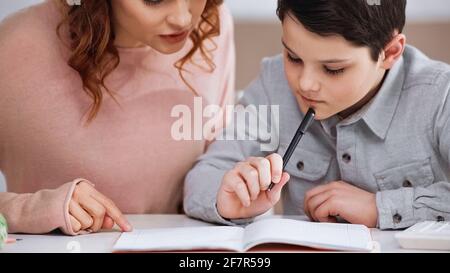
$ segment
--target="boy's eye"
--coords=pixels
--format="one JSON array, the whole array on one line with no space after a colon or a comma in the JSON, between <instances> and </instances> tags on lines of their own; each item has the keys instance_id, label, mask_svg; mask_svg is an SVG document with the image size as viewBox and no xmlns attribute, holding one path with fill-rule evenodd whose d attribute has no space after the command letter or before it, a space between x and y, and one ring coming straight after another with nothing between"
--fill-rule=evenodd
<instances>
[{"instance_id":1,"label":"boy's eye","mask_svg":"<svg viewBox=\"0 0 450 273\"><path fill-rule=\"evenodd\" d=\"M287 53L287 57L290 62L298 64L302 62L303 61L299 58L297 58L293 56L289 53Z\"/></svg>"},{"instance_id":2,"label":"boy's eye","mask_svg":"<svg viewBox=\"0 0 450 273\"><path fill-rule=\"evenodd\" d=\"M149 5L157 5L163 2L165 0L143 0L144 2L144 4Z\"/></svg>"},{"instance_id":3,"label":"boy's eye","mask_svg":"<svg viewBox=\"0 0 450 273\"><path fill-rule=\"evenodd\" d=\"M331 75L337 75L342 74L345 70L344 68L340 69L330 69L326 67L324 67L326 73L330 74Z\"/></svg>"}]
</instances>

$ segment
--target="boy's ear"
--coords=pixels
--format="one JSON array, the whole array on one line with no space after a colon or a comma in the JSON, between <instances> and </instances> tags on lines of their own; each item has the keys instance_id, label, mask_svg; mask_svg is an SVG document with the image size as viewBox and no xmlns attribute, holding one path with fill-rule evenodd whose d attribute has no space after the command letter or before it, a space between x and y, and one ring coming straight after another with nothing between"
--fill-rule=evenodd
<instances>
[{"instance_id":1,"label":"boy's ear","mask_svg":"<svg viewBox=\"0 0 450 273\"><path fill-rule=\"evenodd\" d=\"M382 53L382 67L387 70L391 69L396 62L402 55L405 49L406 43L406 37L405 35L400 33L401 34L396 34L393 38L384 49Z\"/></svg>"}]
</instances>

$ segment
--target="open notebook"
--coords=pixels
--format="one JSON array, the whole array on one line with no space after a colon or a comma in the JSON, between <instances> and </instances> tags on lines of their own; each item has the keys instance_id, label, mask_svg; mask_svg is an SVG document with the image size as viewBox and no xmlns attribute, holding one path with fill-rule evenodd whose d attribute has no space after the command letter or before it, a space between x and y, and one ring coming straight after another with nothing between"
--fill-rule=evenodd
<instances>
[{"instance_id":1,"label":"open notebook","mask_svg":"<svg viewBox=\"0 0 450 273\"><path fill-rule=\"evenodd\" d=\"M244 252L258 245L269 243L279 243L304 246L314 248L333 250L366 251L372 251L372 241L369 229L362 225L325 223L317 223L288 219L263 219L250 224L245 227L227 226L165 228L138 230L128 233L122 233L119 239L114 246L113 252L142 251L178 251L201 250L223 250Z\"/></svg>"}]
</instances>

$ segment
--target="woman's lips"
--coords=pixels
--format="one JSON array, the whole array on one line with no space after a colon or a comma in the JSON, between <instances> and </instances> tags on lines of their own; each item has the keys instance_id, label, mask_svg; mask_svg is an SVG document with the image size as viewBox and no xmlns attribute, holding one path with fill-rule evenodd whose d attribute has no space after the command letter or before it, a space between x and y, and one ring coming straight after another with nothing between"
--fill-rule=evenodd
<instances>
[{"instance_id":1,"label":"woman's lips","mask_svg":"<svg viewBox=\"0 0 450 273\"><path fill-rule=\"evenodd\" d=\"M178 33L166 35L160 35L161 38L170 43L179 43L185 40L187 37L189 33L189 31L184 31Z\"/></svg>"}]
</instances>

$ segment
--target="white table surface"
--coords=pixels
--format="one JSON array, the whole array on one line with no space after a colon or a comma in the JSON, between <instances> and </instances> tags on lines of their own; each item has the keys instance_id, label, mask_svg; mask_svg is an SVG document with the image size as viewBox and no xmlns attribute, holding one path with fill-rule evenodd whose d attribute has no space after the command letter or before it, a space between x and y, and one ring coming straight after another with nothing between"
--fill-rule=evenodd
<instances>
[{"instance_id":1,"label":"white table surface","mask_svg":"<svg viewBox=\"0 0 450 273\"><path fill-rule=\"evenodd\" d=\"M113 245L119 237L121 233L118 231L103 231L98 233L79 236L68 236L57 234L34 235L10 234L10 237L23 239L14 243L5 245L0 251L0 253L10 253L21 252L34 253L38 252L65 253L75 252L90 253L107 253L111 252ZM128 219L134 228L140 229L168 227L182 227L203 226L212 225L207 223L189 218L184 215L127 215ZM381 252L425 252L422 250L407 250L401 248L394 237L394 234L399 231L383 231L376 229L371 229L372 236L373 240L379 243ZM268 216L271 217L283 217L281 216Z\"/></svg>"}]
</instances>

